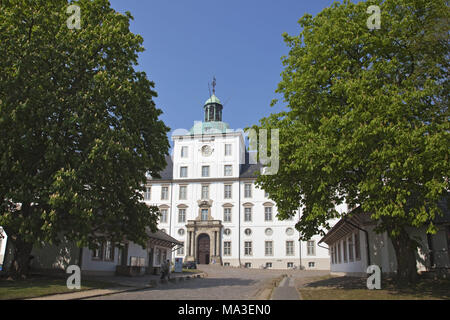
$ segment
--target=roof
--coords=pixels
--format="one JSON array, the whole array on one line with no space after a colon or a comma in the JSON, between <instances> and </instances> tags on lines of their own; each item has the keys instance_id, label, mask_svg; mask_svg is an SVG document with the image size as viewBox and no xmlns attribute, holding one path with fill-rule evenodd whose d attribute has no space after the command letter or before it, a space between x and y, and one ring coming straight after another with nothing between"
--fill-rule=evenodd
<instances>
[{"instance_id":1,"label":"roof","mask_svg":"<svg viewBox=\"0 0 450 320\"><path fill-rule=\"evenodd\" d=\"M154 177L151 178L151 180L172 180L173 178L173 162L171 156L167 155L166 154L165 159L167 164L165 168L160 172L159 171L160 178Z\"/></svg>"},{"instance_id":2,"label":"roof","mask_svg":"<svg viewBox=\"0 0 450 320\"><path fill-rule=\"evenodd\" d=\"M247 151L245 154L245 163L240 165L240 172L239 176L242 178L255 178L257 177L257 173L261 172L261 168L264 166L260 163L254 164L250 164L249 158L249 154Z\"/></svg>"},{"instance_id":3,"label":"roof","mask_svg":"<svg viewBox=\"0 0 450 320\"><path fill-rule=\"evenodd\" d=\"M160 230L159 230L155 232L148 231L147 233L151 239L159 241L162 243L166 243L166 245L168 245L172 247L174 245L182 245L182 242L179 241L172 237L166 233Z\"/></svg>"},{"instance_id":4,"label":"roof","mask_svg":"<svg viewBox=\"0 0 450 320\"><path fill-rule=\"evenodd\" d=\"M220 121L214 121L202 122L198 121L194 125L189 131L188 135L197 134L204 134L223 133L227 133L228 131L232 131L227 123Z\"/></svg>"},{"instance_id":5,"label":"roof","mask_svg":"<svg viewBox=\"0 0 450 320\"><path fill-rule=\"evenodd\" d=\"M333 243L347 234L351 232L355 229L355 225L361 227L371 222L370 215L367 213L362 211L361 207L358 207L350 212L348 217L345 217L338 221L327 233L318 243L324 242L328 244ZM447 195L442 197L438 202L438 206L442 211L443 215L437 215L434 220L434 224L443 224L450 223L450 211L448 205L449 199L450 197L448 192Z\"/></svg>"},{"instance_id":6,"label":"roof","mask_svg":"<svg viewBox=\"0 0 450 320\"><path fill-rule=\"evenodd\" d=\"M221 104L220 100L217 98L218 97L214 95L216 94L212 94L210 98L207 101L206 99L205 105L213 103Z\"/></svg>"},{"instance_id":7,"label":"roof","mask_svg":"<svg viewBox=\"0 0 450 320\"><path fill-rule=\"evenodd\" d=\"M324 242L329 245L335 242L351 232L356 228L355 226L361 227L366 224L370 222L370 215L366 213L362 212L361 207L357 207L350 212L349 215L339 220L327 233L319 242L320 243Z\"/></svg>"},{"instance_id":8,"label":"roof","mask_svg":"<svg viewBox=\"0 0 450 320\"><path fill-rule=\"evenodd\" d=\"M249 154L250 153L246 152L245 157L245 163L240 165L240 171L239 178L257 178L257 173L261 172L261 168L264 166L260 163L254 164L250 164L249 158ZM168 181L173 180L173 162L171 156L166 156L167 167L159 173L162 178L152 177L151 180L159 180Z\"/></svg>"}]
</instances>

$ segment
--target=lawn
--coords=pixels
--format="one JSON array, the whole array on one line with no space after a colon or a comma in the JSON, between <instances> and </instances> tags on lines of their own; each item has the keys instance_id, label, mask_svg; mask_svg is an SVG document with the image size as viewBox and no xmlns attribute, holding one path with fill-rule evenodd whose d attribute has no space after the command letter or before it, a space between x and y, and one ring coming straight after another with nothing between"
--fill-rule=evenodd
<instances>
[{"instance_id":1,"label":"lawn","mask_svg":"<svg viewBox=\"0 0 450 320\"><path fill-rule=\"evenodd\" d=\"M111 287L111 284L105 282L81 280L81 290L71 290L66 287L66 278L58 278L39 276L40 277L35 277L24 280L11 281L11 280L0 279L0 300L15 299L20 299L36 297L47 295L81 291L93 289L98 289Z\"/></svg>"},{"instance_id":2,"label":"lawn","mask_svg":"<svg viewBox=\"0 0 450 320\"><path fill-rule=\"evenodd\" d=\"M308 300L434 300L439 299L450 300L450 279L435 280L429 279L420 279L416 285L408 287L398 287L393 280L389 279L382 280L381 290L368 290L366 287L366 278L340 277L327 276L315 279L298 287L303 299Z\"/></svg>"}]
</instances>

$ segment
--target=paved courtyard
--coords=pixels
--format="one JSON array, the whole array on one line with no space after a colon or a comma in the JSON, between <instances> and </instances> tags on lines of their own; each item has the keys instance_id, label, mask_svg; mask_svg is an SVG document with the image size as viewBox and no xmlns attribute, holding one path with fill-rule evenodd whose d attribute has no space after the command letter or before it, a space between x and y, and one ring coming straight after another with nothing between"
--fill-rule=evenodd
<instances>
[{"instance_id":1,"label":"paved courtyard","mask_svg":"<svg viewBox=\"0 0 450 320\"><path fill-rule=\"evenodd\" d=\"M208 275L204 278L193 279L175 283L170 283L153 288L136 291L120 293L101 297L91 298L97 300L156 300L160 299L169 300L214 300L227 299L225 300L257 299L259 295L266 288L270 287L270 283L275 279L279 279L284 274L288 274L290 278L297 279L308 277L314 277L329 274L329 271L281 270L249 269L203 265L198 265L199 269ZM289 282L284 281L281 286L286 286Z\"/></svg>"}]
</instances>

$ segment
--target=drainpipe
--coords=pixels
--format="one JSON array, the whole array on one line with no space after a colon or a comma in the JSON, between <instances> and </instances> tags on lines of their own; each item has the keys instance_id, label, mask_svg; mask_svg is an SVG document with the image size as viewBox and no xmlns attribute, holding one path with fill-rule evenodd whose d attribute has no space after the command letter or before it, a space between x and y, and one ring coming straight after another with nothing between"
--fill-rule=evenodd
<instances>
[{"instance_id":1,"label":"drainpipe","mask_svg":"<svg viewBox=\"0 0 450 320\"><path fill-rule=\"evenodd\" d=\"M369 241L369 238L367 230L363 229L360 227L356 225L349 221L344 217L344 221L354 227L364 232L365 233L366 241L366 246L367 258L368 266L372 265L371 264L370 251Z\"/></svg>"},{"instance_id":2,"label":"drainpipe","mask_svg":"<svg viewBox=\"0 0 450 320\"><path fill-rule=\"evenodd\" d=\"M299 269L302 270L301 267L302 269L302 249L301 251L302 243L300 237L299 239L299 265ZM300 219L300 217L301 207L299 207L298 210L299 218L298 218L300 222L301 217Z\"/></svg>"},{"instance_id":3,"label":"drainpipe","mask_svg":"<svg viewBox=\"0 0 450 320\"><path fill-rule=\"evenodd\" d=\"M302 252L301 248L302 244L301 240L299 238L299 264L300 262L299 267L299 269L302 270L302 258L301 254Z\"/></svg>"},{"instance_id":4,"label":"drainpipe","mask_svg":"<svg viewBox=\"0 0 450 320\"><path fill-rule=\"evenodd\" d=\"M170 185L170 209L169 226L169 234L171 237L172 233L172 226L171 221L172 223L172 218L173 210L172 212L173 206L173 182L171 182ZM174 255L171 254L171 261L174 262Z\"/></svg>"},{"instance_id":5,"label":"drainpipe","mask_svg":"<svg viewBox=\"0 0 450 320\"><path fill-rule=\"evenodd\" d=\"M238 211L239 215L238 229L238 257L239 267L241 267L241 189L240 178L238 178L238 191L239 189L238 196Z\"/></svg>"}]
</instances>

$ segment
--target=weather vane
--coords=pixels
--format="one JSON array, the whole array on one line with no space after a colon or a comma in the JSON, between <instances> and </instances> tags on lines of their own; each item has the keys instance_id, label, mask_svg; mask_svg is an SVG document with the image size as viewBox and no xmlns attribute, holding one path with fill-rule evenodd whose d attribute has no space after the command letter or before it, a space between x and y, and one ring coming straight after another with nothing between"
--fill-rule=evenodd
<instances>
[{"instance_id":1,"label":"weather vane","mask_svg":"<svg viewBox=\"0 0 450 320\"><path fill-rule=\"evenodd\" d=\"M213 90L212 90L214 95L215 95L215 91L216 81L215 75L213 78L212 85Z\"/></svg>"}]
</instances>

